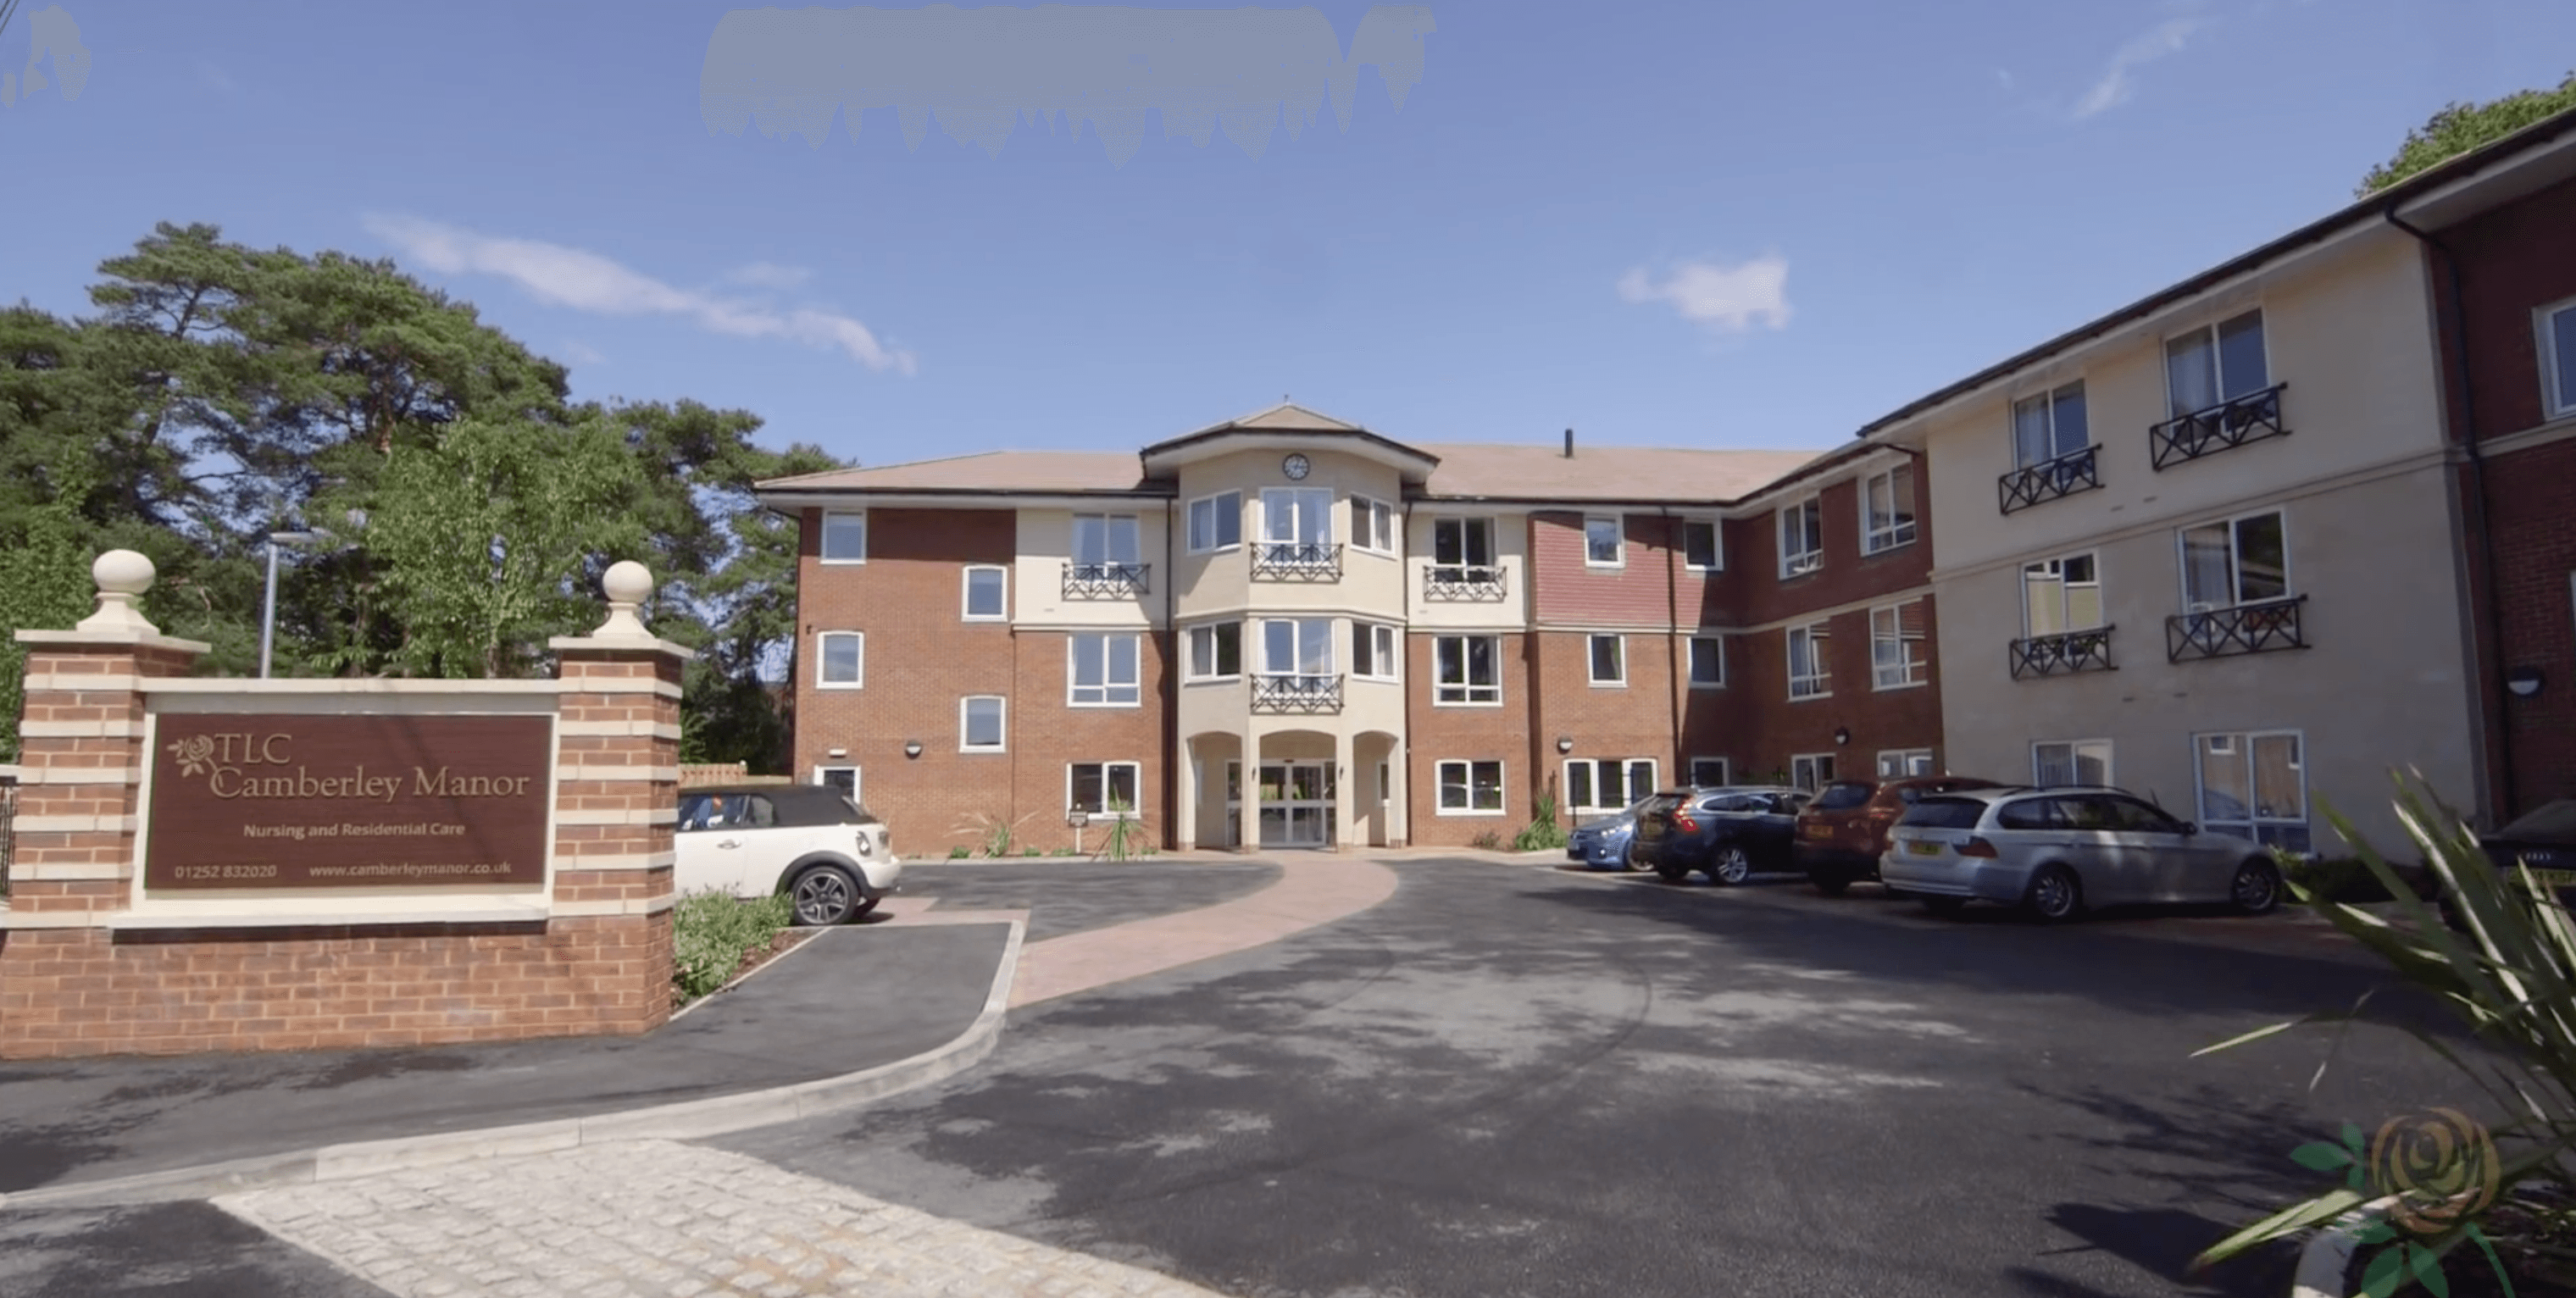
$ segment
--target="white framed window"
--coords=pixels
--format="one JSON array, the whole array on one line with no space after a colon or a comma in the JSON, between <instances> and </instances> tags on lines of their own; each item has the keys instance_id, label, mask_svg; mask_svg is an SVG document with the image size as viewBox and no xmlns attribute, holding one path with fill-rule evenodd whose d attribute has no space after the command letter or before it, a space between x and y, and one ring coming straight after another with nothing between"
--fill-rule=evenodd
<instances>
[{"instance_id":1,"label":"white framed window","mask_svg":"<svg viewBox=\"0 0 2576 1298\"><path fill-rule=\"evenodd\" d=\"M1785 629L1789 698L1794 700L1826 697L1830 695L1829 647L1829 622L1821 621Z\"/></svg>"},{"instance_id":2,"label":"white framed window","mask_svg":"<svg viewBox=\"0 0 2576 1298\"><path fill-rule=\"evenodd\" d=\"M1131 570L1142 564L1139 520L1136 515L1114 514L1075 514L1071 519L1070 557L1077 576L1099 579L1121 570Z\"/></svg>"},{"instance_id":3,"label":"white framed window","mask_svg":"<svg viewBox=\"0 0 2576 1298\"><path fill-rule=\"evenodd\" d=\"M1923 685L1929 676L1926 646L1926 603L1920 599L1870 609L1870 622L1874 689L1884 690Z\"/></svg>"},{"instance_id":4,"label":"white framed window","mask_svg":"<svg viewBox=\"0 0 2576 1298\"><path fill-rule=\"evenodd\" d=\"M1684 519L1681 524L1685 569L1703 572L1723 571L1724 555L1721 523L1713 519Z\"/></svg>"},{"instance_id":5,"label":"white framed window","mask_svg":"<svg viewBox=\"0 0 2576 1298\"><path fill-rule=\"evenodd\" d=\"M1434 580L1457 581L1480 580L1495 572L1497 560L1494 539L1494 520L1486 517L1439 517L1432 521Z\"/></svg>"},{"instance_id":6,"label":"white framed window","mask_svg":"<svg viewBox=\"0 0 2576 1298\"><path fill-rule=\"evenodd\" d=\"M1400 630L1392 625L1352 621L1352 675L1361 678L1392 681L1400 678Z\"/></svg>"},{"instance_id":7,"label":"white framed window","mask_svg":"<svg viewBox=\"0 0 2576 1298\"><path fill-rule=\"evenodd\" d=\"M1657 763L1652 759L1633 758L1573 759L1565 763L1563 778L1567 810L1578 816L1615 812L1657 791Z\"/></svg>"},{"instance_id":8,"label":"white framed window","mask_svg":"<svg viewBox=\"0 0 2576 1298\"><path fill-rule=\"evenodd\" d=\"M1396 552L1394 510L1388 502L1355 495L1350 498L1354 545L1361 550L1391 555Z\"/></svg>"},{"instance_id":9,"label":"white framed window","mask_svg":"<svg viewBox=\"0 0 2576 1298\"><path fill-rule=\"evenodd\" d=\"M854 803L861 803L861 790L860 767L853 765L826 765L813 768L810 783L837 788Z\"/></svg>"},{"instance_id":10,"label":"white framed window","mask_svg":"<svg viewBox=\"0 0 2576 1298\"><path fill-rule=\"evenodd\" d=\"M1300 618L1296 619L1267 619L1262 622L1263 641L1262 672L1267 675L1316 677L1329 675L1335 670L1332 651L1332 618Z\"/></svg>"},{"instance_id":11,"label":"white framed window","mask_svg":"<svg viewBox=\"0 0 2576 1298\"><path fill-rule=\"evenodd\" d=\"M1435 705L1497 705L1501 702L1499 638L1490 636L1441 636L1435 638Z\"/></svg>"},{"instance_id":12,"label":"white framed window","mask_svg":"<svg viewBox=\"0 0 2576 1298\"><path fill-rule=\"evenodd\" d=\"M1731 783L1731 765L1728 759L1723 757L1693 757L1689 763L1689 784L1701 787L1722 787Z\"/></svg>"},{"instance_id":13,"label":"white framed window","mask_svg":"<svg viewBox=\"0 0 2576 1298\"><path fill-rule=\"evenodd\" d=\"M2551 419L2576 414L2576 299L2540 308L2535 314L2544 408Z\"/></svg>"},{"instance_id":14,"label":"white framed window","mask_svg":"<svg viewBox=\"0 0 2576 1298\"><path fill-rule=\"evenodd\" d=\"M2166 339L2170 416L2175 417L2201 412L2270 387L2262 314L2258 309Z\"/></svg>"},{"instance_id":15,"label":"white framed window","mask_svg":"<svg viewBox=\"0 0 2576 1298\"><path fill-rule=\"evenodd\" d=\"M1780 508L1777 512L1780 563L1778 572L1783 580L1813 572L1821 567L1823 558L1823 540L1820 497L1811 495Z\"/></svg>"},{"instance_id":16,"label":"white framed window","mask_svg":"<svg viewBox=\"0 0 2576 1298\"><path fill-rule=\"evenodd\" d=\"M1791 783L1794 788L1811 793L1817 792L1835 780L1835 759L1832 753L1794 755L1791 759Z\"/></svg>"},{"instance_id":17,"label":"white framed window","mask_svg":"<svg viewBox=\"0 0 2576 1298\"><path fill-rule=\"evenodd\" d=\"M1141 814L1139 764L1131 761L1069 763L1067 769L1067 811L1084 813L1094 818L1137 819Z\"/></svg>"},{"instance_id":18,"label":"white framed window","mask_svg":"<svg viewBox=\"0 0 2576 1298\"><path fill-rule=\"evenodd\" d=\"M996 752L1006 748L1006 699L1001 696L967 696L960 700L961 752Z\"/></svg>"},{"instance_id":19,"label":"white framed window","mask_svg":"<svg viewBox=\"0 0 2576 1298\"><path fill-rule=\"evenodd\" d=\"M2026 637L2039 637L2101 628L2104 617L2104 603L2096 553L2088 552L2026 564L2023 571Z\"/></svg>"},{"instance_id":20,"label":"white framed window","mask_svg":"<svg viewBox=\"0 0 2576 1298\"><path fill-rule=\"evenodd\" d=\"M1590 684L1597 686L1622 686L1626 685L1624 649L1624 636L1616 634L1595 634L1588 637L1588 667Z\"/></svg>"},{"instance_id":21,"label":"white framed window","mask_svg":"<svg viewBox=\"0 0 2576 1298\"><path fill-rule=\"evenodd\" d=\"M1007 619L1006 570L1000 566L974 565L963 569L963 619L969 621L1001 621Z\"/></svg>"},{"instance_id":22,"label":"white framed window","mask_svg":"<svg viewBox=\"0 0 2576 1298\"><path fill-rule=\"evenodd\" d=\"M1333 490L1325 487L1270 487L1261 490L1262 541L1269 546L1318 546L1331 544L1334 532L1332 516Z\"/></svg>"},{"instance_id":23,"label":"white framed window","mask_svg":"<svg viewBox=\"0 0 2576 1298\"><path fill-rule=\"evenodd\" d=\"M2084 383L2080 380L2013 402L2011 417L2015 468L2028 468L2080 452L2091 446Z\"/></svg>"},{"instance_id":24,"label":"white framed window","mask_svg":"<svg viewBox=\"0 0 2576 1298\"><path fill-rule=\"evenodd\" d=\"M1933 750L1928 749L1883 750L1876 755L1878 778L1885 780L1932 775L1936 773Z\"/></svg>"},{"instance_id":25,"label":"white framed window","mask_svg":"<svg viewBox=\"0 0 2576 1298\"><path fill-rule=\"evenodd\" d=\"M1689 683L1692 688L1722 688L1726 682L1724 637L1715 635L1693 636L1689 642Z\"/></svg>"},{"instance_id":26,"label":"white framed window","mask_svg":"<svg viewBox=\"0 0 2576 1298\"><path fill-rule=\"evenodd\" d=\"M1243 501L1241 493L1229 491L1191 501L1187 508L1187 543L1191 553L1204 553L1237 548L1242 541Z\"/></svg>"},{"instance_id":27,"label":"white framed window","mask_svg":"<svg viewBox=\"0 0 2576 1298\"><path fill-rule=\"evenodd\" d=\"M1194 625L1187 630L1188 678L1193 681L1235 679L1241 675L1241 624L1236 622Z\"/></svg>"},{"instance_id":28,"label":"white framed window","mask_svg":"<svg viewBox=\"0 0 2576 1298\"><path fill-rule=\"evenodd\" d=\"M1624 521L1622 516L1587 516L1584 521L1585 561L1588 567L1624 567Z\"/></svg>"},{"instance_id":29,"label":"white framed window","mask_svg":"<svg viewBox=\"0 0 2576 1298\"><path fill-rule=\"evenodd\" d=\"M2042 787L2073 785L2110 786L2113 782L2113 742L2107 738L2036 742L2032 748L2033 784Z\"/></svg>"},{"instance_id":30,"label":"white framed window","mask_svg":"<svg viewBox=\"0 0 2576 1298\"><path fill-rule=\"evenodd\" d=\"M865 511L826 511L821 515L819 553L823 563L865 563L867 551L867 519Z\"/></svg>"},{"instance_id":31,"label":"white framed window","mask_svg":"<svg viewBox=\"0 0 2576 1298\"><path fill-rule=\"evenodd\" d=\"M1915 476L1912 464L1904 464L1865 478L1862 484L1863 515L1862 550L1863 555L1874 555L1912 544L1916 539Z\"/></svg>"},{"instance_id":32,"label":"white framed window","mask_svg":"<svg viewBox=\"0 0 2576 1298\"><path fill-rule=\"evenodd\" d=\"M1086 632L1068 636L1068 705L1080 707L1129 707L1141 704L1140 637L1134 633L1108 633Z\"/></svg>"},{"instance_id":33,"label":"white framed window","mask_svg":"<svg viewBox=\"0 0 2576 1298\"><path fill-rule=\"evenodd\" d=\"M826 631L817 634L817 687L827 689L856 689L863 687L864 669L864 634L856 631Z\"/></svg>"},{"instance_id":34,"label":"white framed window","mask_svg":"<svg viewBox=\"0 0 2576 1298\"><path fill-rule=\"evenodd\" d=\"M2303 734L2295 729L2201 734L2194 737L2199 823L2206 829L2294 852L2308 852L2310 844L2303 763Z\"/></svg>"},{"instance_id":35,"label":"white framed window","mask_svg":"<svg viewBox=\"0 0 2576 1298\"><path fill-rule=\"evenodd\" d=\"M1443 760L1436 764L1437 814L1444 816L1461 815L1499 815L1504 814L1503 763L1498 761Z\"/></svg>"},{"instance_id":36,"label":"white framed window","mask_svg":"<svg viewBox=\"0 0 2576 1298\"><path fill-rule=\"evenodd\" d=\"M2286 529L2283 511L2275 509L2186 528L2178 533L2185 612L2196 613L2283 598L2292 593L2286 559Z\"/></svg>"}]
</instances>

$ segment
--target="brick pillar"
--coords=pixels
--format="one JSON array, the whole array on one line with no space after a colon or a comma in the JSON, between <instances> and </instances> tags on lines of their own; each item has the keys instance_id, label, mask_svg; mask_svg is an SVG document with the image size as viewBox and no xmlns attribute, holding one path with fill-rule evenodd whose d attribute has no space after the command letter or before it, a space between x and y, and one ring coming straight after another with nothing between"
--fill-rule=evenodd
<instances>
[{"instance_id":1,"label":"brick pillar","mask_svg":"<svg viewBox=\"0 0 2576 1298\"><path fill-rule=\"evenodd\" d=\"M142 678L187 675L210 645L162 636L133 606L155 577L150 560L132 551L109 551L93 564L100 608L71 631L17 630L14 638L28 647L20 723L21 769L4 932L0 932L0 1058L61 1053L80 1031L63 1013L135 993L111 988L108 915L127 909L134 888L144 733Z\"/></svg>"},{"instance_id":2,"label":"brick pillar","mask_svg":"<svg viewBox=\"0 0 2576 1298\"><path fill-rule=\"evenodd\" d=\"M634 614L653 586L643 566L626 561L611 567L603 582L612 610L608 621L590 635L550 640L564 689L560 697L556 854L549 935L595 950L601 1000L567 1015L566 1022L591 1021L609 1032L644 1032L666 1021L671 1013L673 869L673 830L677 814L680 673L693 651L652 636Z\"/></svg>"}]
</instances>

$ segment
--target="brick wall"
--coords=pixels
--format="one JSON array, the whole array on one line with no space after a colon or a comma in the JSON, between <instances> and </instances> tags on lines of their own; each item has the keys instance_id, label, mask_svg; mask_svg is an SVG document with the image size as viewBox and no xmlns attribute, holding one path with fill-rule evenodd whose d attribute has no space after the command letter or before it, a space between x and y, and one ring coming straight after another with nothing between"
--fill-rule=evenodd
<instances>
[{"instance_id":1,"label":"brick wall","mask_svg":"<svg viewBox=\"0 0 2576 1298\"><path fill-rule=\"evenodd\" d=\"M1632 513L1622 517L1624 561L1619 567L1594 567L1587 562L1585 515L1578 512L1541 512L1530 515L1529 544L1533 617L1541 626L1667 626L1679 611L1686 623L1723 581L1684 566L1680 517Z\"/></svg>"},{"instance_id":2,"label":"brick wall","mask_svg":"<svg viewBox=\"0 0 2576 1298\"><path fill-rule=\"evenodd\" d=\"M1833 753L1837 777L1873 775L1878 751L1932 748L1936 764L1943 762L1935 606L1927 594L1920 604L1924 685L1882 690L1875 688L1868 612L1860 611L1829 616L1826 661L1831 676L1828 698L1790 699L1786 631L1774 630L1731 639L1729 693L1737 695L1734 740L1728 747L1704 755L1725 755L1734 760L1738 780L1766 780L1775 768L1788 768L1792 755ZM1838 728L1850 731L1848 743L1835 743Z\"/></svg>"},{"instance_id":3,"label":"brick wall","mask_svg":"<svg viewBox=\"0 0 2576 1298\"><path fill-rule=\"evenodd\" d=\"M1417 633L1407 635L1407 726L1410 758L1407 767L1410 843L1419 846L1465 846L1488 830L1508 841L1530 818L1534 771L1543 773L1532 726L1535 665L1527 635L1511 634L1497 636L1502 698L1501 707L1434 707L1434 635ZM1504 810L1500 816L1439 815L1437 763L1444 760L1498 760L1504 762Z\"/></svg>"},{"instance_id":4,"label":"brick wall","mask_svg":"<svg viewBox=\"0 0 2576 1298\"><path fill-rule=\"evenodd\" d=\"M1627 685L1618 688L1591 684L1590 633L1542 632L1531 636L1535 679L1533 728L1541 789L1555 793L1562 808L1566 801L1560 778L1566 759L1653 759L1657 764L1660 784L1677 784L1688 772L1679 762L1692 753L1676 741L1675 651L1665 632L1648 630L1624 634ZM1558 754L1555 743L1562 736L1576 741L1571 753ZM1573 814L1569 808L1561 814L1570 822Z\"/></svg>"},{"instance_id":5,"label":"brick wall","mask_svg":"<svg viewBox=\"0 0 2576 1298\"><path fill-rule=\"evenodd\" d=\"M2538 667L2545 675L2541 693L2529 699L2502 697L2512 751L2514 811L2526 811L2552 799L2576 797L2576 607L2571 607L2570 579L2576 579L2576 514L2567 500L2570 484L2576 484L2576 440L2565 440L2489 460L2489 498L2494 529L2503 668Z\"/></svg>"}]
</instances>

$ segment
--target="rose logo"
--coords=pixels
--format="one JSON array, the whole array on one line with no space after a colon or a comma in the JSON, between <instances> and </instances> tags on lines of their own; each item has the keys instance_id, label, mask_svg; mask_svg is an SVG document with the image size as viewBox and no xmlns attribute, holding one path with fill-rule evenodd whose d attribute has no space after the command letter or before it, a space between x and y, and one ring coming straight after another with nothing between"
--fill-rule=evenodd
<instances>
[{"instance_id":1,"label":"rose logo","mask_svg":"<svg viewBox=\"0 0 2576 1298\"><path fill-rule=\"evenodd\" d=\"M211 769L214 764L212 760L215 746L212 736L199 735L176 741L167 746L178 762L181 776L194 776Z\"/></svg>"},{"instance_id":2,"label":"rose logo","mask_svg":"<svg viewBox=\"0 0 2576 1298\"><path fill-rule=\"evenodd\" d=\"M2371 1140L2368 1169L2379 1192L2396 1197L2387 1217L2391 1224L2418 1237L2438 1236L2453 1229L2490 1205L2499 1193L2500 1161L2488 1131L2481 1125L2454 1109L2433 1109L2427 1115L2389 1120Z\"/></svg>"}]
</instances>

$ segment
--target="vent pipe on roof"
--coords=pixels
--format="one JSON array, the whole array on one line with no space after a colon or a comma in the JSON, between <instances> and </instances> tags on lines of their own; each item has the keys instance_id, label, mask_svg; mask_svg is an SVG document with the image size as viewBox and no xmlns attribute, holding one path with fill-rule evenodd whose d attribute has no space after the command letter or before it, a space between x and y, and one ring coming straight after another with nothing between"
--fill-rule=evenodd
<instances>
[{"instance_id":1,"label":"vent pipe on roof","mask_svg":"<svg viewBox=\"0 0 2576 1298\"><path fill-rule=\"evenodd\" d=\"M1569 428L1565 430L1563 457L1568 458L1574 457L1574 430Z\"/></svg>"}]
</instances>

